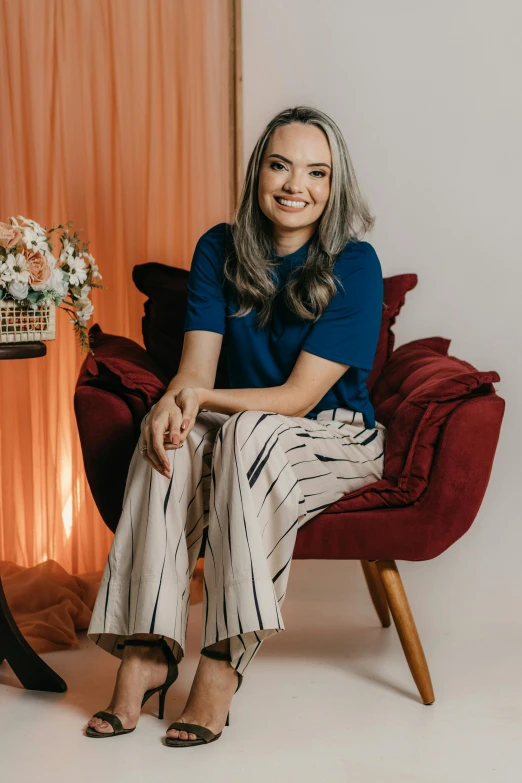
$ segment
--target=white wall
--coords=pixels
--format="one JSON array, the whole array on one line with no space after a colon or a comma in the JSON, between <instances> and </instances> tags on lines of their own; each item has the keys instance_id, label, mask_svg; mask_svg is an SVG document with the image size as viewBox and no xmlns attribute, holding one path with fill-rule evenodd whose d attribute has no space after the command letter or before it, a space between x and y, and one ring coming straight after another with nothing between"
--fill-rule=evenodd
<instances>
[{"instance_id":1,"label":"white wall","mask_svg":"<svg viewBox=\"0 0 522 783\"><path fill-rule=\"evenodd\" d=\"M518 554L522 547L522 415L520 403L522 342L520 324L522 172L522 104L520 99L522 6L517 0L439 0L435 2L372 0L353 2L346 0L243 0L245 165L262 127L281 109L301 104L313 105L329 114L343 130L362 189L377 219L374 230L365 238L375 246L386 276L406 272L418 273L418 285L409 295L395 328L397 346L416 338L439 335L452 339L449 352L484 370L496 370L502 379L495 389L506 401L506 412L490 484L477 519L468 533L438 558L425 564L399 564L425 587L440 585L442 575L453 595L469 606L472 589L481 589L498 616L503 610L503 590L522 591Z\"/></svg>"}]
</instances>

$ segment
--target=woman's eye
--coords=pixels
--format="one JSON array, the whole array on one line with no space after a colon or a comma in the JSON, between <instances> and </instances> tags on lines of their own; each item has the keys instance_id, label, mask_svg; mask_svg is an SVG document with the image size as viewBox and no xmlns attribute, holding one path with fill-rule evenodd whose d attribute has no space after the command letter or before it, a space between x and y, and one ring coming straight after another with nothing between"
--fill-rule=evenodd
<instances>
[{"instance_id":1,"label":"woman's eye","mask_svg":"<svg viewBox=\"0 0 522 783\"><path fill-rule=\"evenodd\" d=\"M318 174L321 176L319 177L314 176L313 178L324 178L326 175L324 171L320 170L316 170L312 172L309 173L314 174ZM283 168L284 168L283 164L279 162L271 162L270 164L270 168L272 168L275 166L279 166ZM274 169L277 170L281 170L279 169Z\"/></svg>"}]
</instances>

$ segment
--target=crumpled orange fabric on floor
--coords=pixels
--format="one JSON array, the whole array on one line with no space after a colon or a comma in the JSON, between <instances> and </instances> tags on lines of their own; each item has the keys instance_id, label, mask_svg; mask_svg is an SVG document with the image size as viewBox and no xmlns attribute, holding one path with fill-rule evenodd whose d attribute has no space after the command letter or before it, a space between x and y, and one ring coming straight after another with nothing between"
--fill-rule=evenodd
<instances>
[{"instance_id":1,"label":"crumpled orange fabric on floor","mask_svg":"<svg viewBox=\"0 0 522 783\"><path fill-rule=\"evenodd\" d=\"M103 571L80 575L71 575L55 561L49 560L35 566L26 568L7 561L0 561L0 575L9 608L22 634L34 650L39 653L77 647L78 643L77 632L88 628L96 596ZM190 604L202 602L203 560L198 560L191 583Z\"/></svg>"},{"instance_id":2,"label":"crumpled orange fabric on floor","mask_svg":"<svg viewBox=\"0 0 522 783\"><path fill-rule=\"evenodd\" d=\"M0 574L9 608L22 634L37 653L77 647L78 643L76 631L87 629L101 578L102 571L80 576L68 574L63 567L52 559L32 567L22 567L8 561L0 561Z\"/></svg>"}]
</instances>

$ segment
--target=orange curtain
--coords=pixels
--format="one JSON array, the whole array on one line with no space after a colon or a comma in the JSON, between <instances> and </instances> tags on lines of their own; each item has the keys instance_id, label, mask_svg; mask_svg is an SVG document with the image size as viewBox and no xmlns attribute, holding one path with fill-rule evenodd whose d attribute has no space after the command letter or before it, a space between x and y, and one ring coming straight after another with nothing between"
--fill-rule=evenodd
<instances>
[{"instance_id":1,"label":"orange curtain","mask_svg":"<svg viewBox=\"0 0 522 783\"><path fill-rule=\"evenodd\" d=\"M152 261L188 268L197 238L214 223L230 219L229 28L229 3L225 0L0 0L0 221L20 214L48 227L71 219L89 242L108 290L91 291L95 312L88 325L99 322L104 331L128 336L141 344L141 322L144 298L134 287L130 275L133 265ZM52 559L73 575L102 569L112 537L99 516L87 485L73 407L74 384L83 359L67 313L58 309L57 340L47 342L47 356L39 359L0 361L0 558L26 567Z\"/></svg>"}]
</instances>

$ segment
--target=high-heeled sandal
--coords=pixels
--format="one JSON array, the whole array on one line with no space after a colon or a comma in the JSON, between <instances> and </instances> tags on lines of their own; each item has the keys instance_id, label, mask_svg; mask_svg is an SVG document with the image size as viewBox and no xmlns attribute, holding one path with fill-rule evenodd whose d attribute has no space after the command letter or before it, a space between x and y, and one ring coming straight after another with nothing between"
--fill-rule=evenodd
<instances>
[{"instance_id":1,"label":"high-heeled sandal","mask_svg":"<svg viewBox=\"0 0 522 783\"><path fill-rule=\"evenodd\" d=\"M154 693L159 692L159 705L158 718L163 720L165 699L168 690L178 677L178 666L171 649L164 638L157 640L142 640L128 639L124 641L123 645L117 645L118 649L122 649L126 646L138 646L161 647L164 651L167 659L168 669L166 680L162 685L148 689L144 694L141 706L143 706ZM87 727L86 732L87 736L96 738L116 736L122 734L126 734L134 731L136 727L125 729L117 715L104 711L99 711L92 716L98 717L109 723L113 727L113 732L99 732L93 727Z\"/></svg>"},{"instance_id":2,"label":"high-heeled sandal","mask_svg":"<svg viewBox=\"0 0 522 783\"><path fill-rule=\"evenodd\" d=\"M167 731L173 729L195 734L201 739L197 740L183 740L179 738L172 738L167 736L164 738L165 744L171 747L187 747L191 745L196 745L207 744L216 740L221 736L222 732L216 734L209 729L200 725L182 722L174 722L168 727ZM230 654L210 650L203 648L200 653L207 657L219 660L231 661ZM235 693L239 690L243 680L243 675L236 670L238 677L238 684ZM230 713L228 711L225 726L229 726L229 717Z\"/></svg>"}]
</instances>

